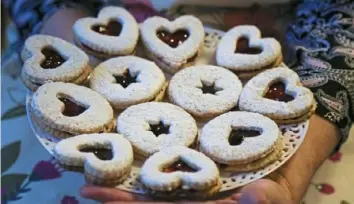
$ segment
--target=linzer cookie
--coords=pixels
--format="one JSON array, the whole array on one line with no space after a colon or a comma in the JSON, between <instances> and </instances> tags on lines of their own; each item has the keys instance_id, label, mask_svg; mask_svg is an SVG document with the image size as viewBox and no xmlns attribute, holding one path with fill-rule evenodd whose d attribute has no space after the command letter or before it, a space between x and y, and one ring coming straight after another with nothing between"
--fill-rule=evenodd
<instances>
[{"instance_id":1,"label":"linzer cookie","mask_svg":"<svg viewBox=\"0 0 354 204\"><path fill-rule=\"evenodd\" d=\"M115 186L123 182L129 175L131 171L133 160L133 153L131 143L122 136L118 134L108 133L104 133L100 134L85 134L62 140L54 146L54 156L58 161L60 165L69 170L75 171L84 172L86 180L89 184L108 186Z\"/></svg>"},{"instance_id":2,"label":"linzer cookie","mask_svg":"<svg viewBox=\"0 0 354 204\"><path fill-rule=\"evenodd\" d=\"M113 107L117 109L122 109L132 105L155 100L161 100L167 85L164 74L154 63L144 59L133 56L127 56L123 57L119 57L110 59L102 63L97 67L95 69L90 78L90 84L91 88L99 93L108 100Z\"/></svg>"},{"instance_id":3,"label":"linzer cookie","mask_svg":"<svg viewBox=\"0 0 354 204\"><path fill-rule=\"evenodd\" d=\"M237 26L228 31L221 39L217 48L216 55L216 61L219 66L232 70L240 79L248 79L267 69L278 66L282 61L281 45L275 38L261 38L261 33L257 27L248 25L243 25L241 26Z\"/></svg>"},{"instance_id":4,"label":"linzer cookie","mask_svg":"<svg viewBox=\"0 0 354 204\"><path fill-rule=\"evenodd\" d=\"M311 115L315 112L316 106L313 94L309 89L303 87L297 74L286 67L280 67L278 68L270 69L258 75L250 80L245 86L241 94L239 102L239 109L259 113L271 118L279 124L287 124L303 122L311 117Z\"/></svg>"},{"instance_id":5,"label":"linzer cookie","mask_svg":"<svg viewBox=\"0 0 354 204\"><path fill-rule=\"evenodd\" d=\"M204 35L204 29L200 20L192 16L185 15L178 18L171 22L171 21L161 17L152 17L144 21L141 27L141 37L148 56L151 59L161 68L165 71L173 74L183 68L194 64L201 51L203 45Z\"/></svg>"},{"instance_id":6,"label":"linzer cookie","mask_svg":"<svg viewBox=\"0 0 354 204\"><path fill-rule=\"evenodd\" d=\"M283 144L280 136L281 134L276 123L270 119L257 113L245 112L229 112L215 118L207 123L202 129L199 142L200 144L200 151L202 152L215 161L223 166L223 170L237 172L249 171L261 168L276 160L281 156Z\"/></svg>"},{"instance_id":7,"label":"linzer cookie","mask_svg":"<svg viewBox=\"0 0 354 204\"><path fill-rule=\"evenodd\" d=\"M169 197L169 198L177 196L179 197L198 198L210 196L218 192L221 187L221 180L219 175L219 171L215 163L205 155L201 153L183 146L173 146L175 147L166 148L154 154L146 160L141 169L140 175L140 179L143 184L149 191L152 195L160 197Z\"/></svg>"},{"instance_id":8,"label":"linzer cookie","mask_svg":"<svg viewBox=\"0 0 354 204\"><path fill-rule=\"evenodd\" d=\"M68 82L78 84L84 83L89 75L91 70L88 57L85 53L75 46L65 41L55 37L44 35L35 35L28 38L25 43L21 55L22 59L24 63L21 75L23 81L26 86L33 91L34 91L40 86L48 82Z\"/></svg>"},{"instance_id":9,"label":"linzer cookie","mask_svg":"<svg viewBox=\"0 0 354 204\"><path fill-rule=\"evenodd\" d=\"M209 65L197 65L182 70L174 75L169 84L168 93L170 100L175 104L181 107L194 116L205 117L209 117L221 114L228 111L237 105L238 99L242 89L242 85L237 76L228 70L220 67Z\"/></svg>"},{"instance_id":10,"label":"linzer cookie","mask_svg":"<svg viewBox=\"0 0 354 204\"><path fill-rule=\"evenodd\" d=\"M110 6L101 9L97 17L97 18L88 17L77 20L73 27L76 42L83 50L91 55L101 58L109 58L115 56L129 55L134 54L139 36L139 29L137 23L134 18L129 12L122 8Z\"/></svg>"},{"instance_id":11,"label":"linzer cookie","mask_svg":"<svg viewBox=\"0 0 354 204\"><path fill-rule=\"evenodd\" d=\"M47 83L42 86L34 93L30 102L30 110L32 118L44 131L48 132L54 136L61 138L71 137L76 135L88 133L109 132L113 130L115 126L115 122L113 114L113 110L107 101L98 93L88 88L69 83L54 82L56 83Z\"/></svg>"},{"instance_id":12,"label":"linzer cookie","mask_svg":"<svg viewBox=\"0 0 354 204\"><path fill-rule=\"evenodd\" d=\"M168 103L158 102L149 102L131 106L120 114L117 120L117 132L126 137L131 143L134 149L135 156L140 159L144 159L150 156L154 153L166 147L170 147L176 145L190 146L194 144L197 136L197 127L196 122L191 115L190 115L182 109L177 106Z\"/></svg>"}]
</instances>

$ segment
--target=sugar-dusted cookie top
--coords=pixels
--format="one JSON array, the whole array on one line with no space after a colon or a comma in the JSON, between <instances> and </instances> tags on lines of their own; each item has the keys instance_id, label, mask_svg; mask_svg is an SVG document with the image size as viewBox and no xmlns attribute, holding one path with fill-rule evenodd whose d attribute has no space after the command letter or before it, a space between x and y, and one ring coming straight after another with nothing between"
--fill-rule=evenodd
<instances>
[{"instance_id":1,"label":"sugar-dusted cookie top","mask_svg":"<svg viewBox=\"0 0 354 204\"><path fill-rule=\"evenodd\" d=\"M261 33L257 27L249 25L244 25L240 26L236 26L228 31L222 38L219 43L217 49L216 53L216 57L217 65L230 69L234 71L248 71L261 69L275 62L281 55L281 45L276 39L272 38L261 38ZM236 46L242 46L237 42L244 39L244 38L248 39L248 46L252 48L258 48L259 52L254 52L253 50L243 51L239 51Z\"/></svg>"},{"instance_id":2,"label":"sugar-dusted cookie top","mask_svg":"<svg viewBox=\"0 0 354 204\"><path fill-rule=\"evenodd\" d=\"M196 54L203 42L204 38L204 30L203 26L201 22L198 18L189 15L185 15L178 18L172 21L161 17L153 17L149 18L142 23L140 27L141 33L141 37L148 52L152 52L152 54L163 59L163 60L172 64L175 63L175 65L181 65L187 62L187 60Z\"/></svg>"},{"instance_id":3,"label":"sugar-dusted cookie top","mask_svg":"<svg viewBox=\"0 0 354 204\"><path fill-rule=\"evenodd\" d=\"M160 102L149 102L132 106L128 108L120 114L117 120L117 131L128 139L134 147L134 151L137 152L143 156L149 156L158 151L166 147L170 147L176 145L190 146L194 143L197 136L197 127L195 119L182 109L172 104Z\"/></svg>"},{"instance_id":4,"label":"sugar-dusted cookie top","mask_svg":"<svg viewBox=\"0 0 354 204\"><path fill-rule=\"evenodd\" d=\"M141 169L140 176L141 181L150 189L158 191L170 191L181 187L182 189L189 190L187 189L201 190L208 189L217 184L219 177L219 172L215 163L205 155L195 150L182 146L173 146L175 147L166 148L154 154L146 160Z\"/></svg>"},{"instance_id":5,"label":"sugar-dusted cookie top","mask_svg":"<svg viewBox=\"0 0 354 204\"><path fill-rule=\"evenodd\" d=\"M73 27L74 32L77 39L82 45L100 53L104 53L110 55L127 55L132 53L135 49L139 36L139 29L137 23L132 15L127 11L124 8L109 6L101 9L97 17L97 18L90 17L82 18L76 21Z\"/></svg>"},{"instance_id":6,"label":"sugar-dusted cookie top","mask_svg":"<svg viewBox=\"0 0 354 204\"><path fill-rule=\"evenodd\" d=\"M75 46L59 38L46 35L33 35L26 40L21 55L22 59L24 63L22 71L26 79L36 83L41 84L48 82L54 82L58 81L67 82L73 81L81 75L89 65L89 58L84 52Z\"/></svg>"},{"instance_id":7,"label":"sugar-dusted cookie top","mask_svg":"<svg viewBox=\"0 0 354 204\"><path fill-rule=\"evenodd\" d=\"M219 116L207 123L203 128L199 139L200 147L200 151L204 153L215 161L219 163L232 165L233 164L245 164L261 158L274 150L276 143L280 137L280 132L276 123L270 119L258 113L236 111L234 112L229 112Z\"/></svg>"},{"instance_id":8,"label":"sugar-dusted cookie top","mask_svg":"<svg viewBox=\"0 0 354 204\"><path fill-rule=\"evenodd\" d=\"M299 116L311 110L315 103L313 94L309 89L302 86L300 80L300 79L296 73L287 67L280 67L267 70L264 72L259 74L250 80L245 86L241 94L239 102L239 106L241 110L256 112L273 118L286 119Z\"/></svg>"},{"instance_id":9,"label":"sugar-dusted cookie top","mask_svg":"<svg viewBox=\"0 0 354 204\"><path fill-rule=\"evenodd\" d=\"M119 109L128 107L128 106L152 100L159 92L163 87L165 83L165 77L163 73L153 62L134 56L126 56L124 57L119 57L110 59L102 63L97 67L95 69L90 78L90 87L94 90L98 92L108 100L115 108Z\"/></svg>"},{"instance_id":10,"label":"sugar-dusted cookie top","mask_svg":"<svg viewBox=\"0 0 354 204\"><path fill-rule=\"evenodd\" d=\"M107 101L98 93L88 88L69 83L56 82L54 83L47 83L40 87L33 95L30 103L32 111L38 119L38 120L43 122L55 129L59 129L59 130L74 134L85 133L104 132L107 127L109 127L113 120L113 110Z\"/></svg>"},{"instance_id":11,"label":"sugar-dusted cookie top","mask_svg":"<svg viewBox=\"0 0 354 204\"><path fill-rule=\"evenodd\" d=\"M190 113L196 116L212 116L220 114L229 110L236 106L242 87L241 83L237 76L228 70L220 67L209 65L198 65L196 66L188 67L174 75L170 82L168 92L170 100Z\"/></svg>"}]
</instances>

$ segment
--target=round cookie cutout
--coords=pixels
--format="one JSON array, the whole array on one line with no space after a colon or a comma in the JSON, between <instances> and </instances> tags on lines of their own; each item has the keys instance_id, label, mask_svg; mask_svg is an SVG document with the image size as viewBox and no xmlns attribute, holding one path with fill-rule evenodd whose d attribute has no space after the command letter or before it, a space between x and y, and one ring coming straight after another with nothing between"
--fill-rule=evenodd
<instances>
[{"instance_id":1,"label":"round cookie cutout","mask_svg":"<svg viewBox=\"0 0 354 204\"><path fill-rule=\"evenodd\" d=\"M102 63L96 67L90 78L90 87L99 93L108 100L113 107L117 109L122 109L132 105L153 100L160 92L163 89L166 82L164 74L153 62L134 56L127 56L123 57L119 57L110 59Z\"/></svg>"},{"instance_id":2,"label":"round cookie cutout","mask_svg":"<svg viewBox=\"0 0 354 204\"><path fill-rule=\"evenodd\" d=\"M258 113L244 112L238 111L240 112L229 112L219 116L207 123L202 129L199 141L200 145L200 151L202 152L211 158L217 163L230 165L241 164L246 164L261 158L272 152L275 148L280 135L281 134L276 123L270 119ZM253 131L252 135L248 136L243 131Z\"/></svg>"},{"instance_id":3,"label":"round cookie cutout","mask_svg":"<svg viewBox=\"0 0 354 204\"><path fill-rule=\"evenodd\" d=\"M221 114L228 111L237 105L238 99L242 89L242 84L236 75L226 69L220 67L209 65L200 65L189 67L181 71L174 75L169 84L168 93L170 100L175 104L181 107L194 116L203 117L209 117Z\"/></svg>"},{"instance_id":4,"label":"round cookie cutout","mask_svg":"<svg viewBox=\"0 0 354 204\"><path fill-rule=\"evenodd\" d=\"M196 141L198 131L196 122L192 116L179 107L172 104L160 102L149 102L132 106L128 108L120 114L117 120L117 132L126 137L131 143L135 153L139 158L143 159L164 148L179 145L190 147Z\"/></svg>"},{"instance_id":5,"label":"round cookie cutout","mask_svg":"<svg viewBox=\"0 0 354 204\"><path fill-rule=\"evenodd\" d=\"M30 103L31 111L36 120L40 121L44 125L48 126L53 129L72 134L72 136L87 133L108 132L113 127L114 121L113 110L107 101L98 93L88 88L69 83L56 82L52 83L47 83L41 86L33 95Z\"/></svg>"}]
</instances>

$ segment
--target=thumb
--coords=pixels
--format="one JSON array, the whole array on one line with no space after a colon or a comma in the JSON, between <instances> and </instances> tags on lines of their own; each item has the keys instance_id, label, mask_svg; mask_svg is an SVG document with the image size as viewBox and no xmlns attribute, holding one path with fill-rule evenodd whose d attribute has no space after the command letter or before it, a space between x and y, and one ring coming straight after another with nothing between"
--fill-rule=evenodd
<instances>
[{"instance_id":1,"label":"thumb","mask_svg":"<svg viewBox=\"0 0 354 204\"><path fill-rule=\"evenodd\" d=\"M289 195L282 186L275 182L271 180L265 179L260 179L243 187L241 191L241 195L239 201L240 204L289 204L293 203L291 200Z\"/></svg>"}]
</instances>

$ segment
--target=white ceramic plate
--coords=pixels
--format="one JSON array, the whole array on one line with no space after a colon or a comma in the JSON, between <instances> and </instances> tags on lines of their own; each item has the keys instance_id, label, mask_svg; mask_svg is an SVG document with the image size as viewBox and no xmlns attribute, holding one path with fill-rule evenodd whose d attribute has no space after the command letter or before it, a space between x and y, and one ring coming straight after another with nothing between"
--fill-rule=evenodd
<instances>
[{"instance_id":1,"label":"white ceramic plate","mask_svg":"<svg viewBox=\"0 0 354 204\"><path fill-rule=\"evenodd\" d=\"M279 159L263 168L253 171L245 173L231 173L225 172L221 169L220 169L222 181L223 183L220 192L234 189L266 176L277 169L289 159L297 150L304 139L310 122L308 121L302 123L289 125L280 126L283 136L282 140L284 144L283 153ZM197 64L215 64L214 59L214 54L216 46L223 33L223 32L214 29L206 28L205 46L200 57L199 56ZM58 140L46 132L40 129L38 125L31 117L28 107L31 96L31 92L27 96L27 101L26 103L28 120L35 135L42 145L47 149L49 153L53 154L53 149ZM137 178L138 178L142 163L138 161L135 161L130 175L123 184L117 186L117 188L131 192L143 194L146 194L147 192ZM205 121L201 122L198 122L199 130L205 123ZM170 76L166 77L170 79Z\"/></svg>"}]
</instances>

